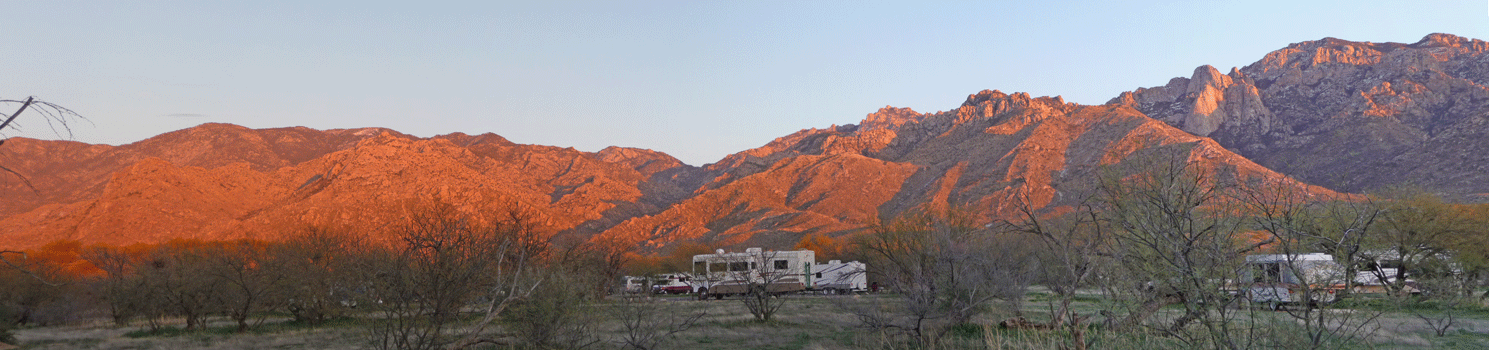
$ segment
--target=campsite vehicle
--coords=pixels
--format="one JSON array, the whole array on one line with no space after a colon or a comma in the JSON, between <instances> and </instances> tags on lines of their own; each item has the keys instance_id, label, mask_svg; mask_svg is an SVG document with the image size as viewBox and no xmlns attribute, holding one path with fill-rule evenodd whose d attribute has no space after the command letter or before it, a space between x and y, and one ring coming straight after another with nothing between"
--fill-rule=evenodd
<instances>
[{"instance_id":1,"label":"campsite vehicle","mask_svg":"<svg viewBox=\"0 0 1489 350\"><path fill-rule=\"evenodd\" d=\"M647 288L649 278L633 276L623 276L624 284L623 291L632 294L640 293L646 290Z\"/></svg>"},{"instance_id":2,"label":"campsite vehicle","mask_svg":"<svg viewBox=\"0 0 1489 350\"><path fill-rule=\"evenodd\" d=\"M759 248L749 248L742 252L726 252L721 248L714 254L700 254L693 257L693 285L701 300L713 295L717 300L730 295L739 295L760 291L775 294L782 294L807 290L812 284L812 269L815 264L815 253L810 250L786 251L766 251Z\"/></svg>"},{"instance_id":3,"label":"campsite vehicle","mask_svg":"<svg viewBox=\"0 0 1489 350\"><path fill-rule=\"evenodd\" d=\"M1283 254L1251 255L1246 257L1248 266L1241 281L1246 286L1244 292L1252 302L1265 303L1275 306L1304 303L1304 294L1310 290L1313 294L1308 303L1327 303L1335 301L1338 295L1345 287L1346 268L1333 260L1332 255L1321 253L1287 255ZM1385 285L1397 283L1400 261L1365 258L1368 263L1352 276L1353 294L1382 294L1386 292ZM1401 282L1402 292L1414 294L1422 292L1413 280L1405 279Z\"/></svg>"},{"instance_id":4,"label":"campsite vehicle","mask_svg":"<svg viewBox=\"0 0 1489 350\"><path fill-rule=\"evenodd\" d=\"M656 294L685 294L694 292L695 287L691 284L692 276L686 273L673 273L669 274L661 274L643 277L633 276L624 276L625 285L624 290L629 293L637 293L648 292Z\"/></svg>"},{"instance_id":5,"label":"campsite vehicle","mask_svg":"<svg viewBox=\"0 0 1489 350\"><path fill-rule=\"evenodd\" d=\"M866 264L856 261L844 263L839 260L831 260L826 263L818 263L812 267L811 289L818 291L822 291L828 294L843 294L853 292L863 292L868 290L866 271Z\"/></svg>"},{"instance_id":6,"label":"campsite vehicle","mask_svg":"<svg viewBox=\"0 0 1489 350\"><path fill-rule=\"evenodd\" d=\"M692 279L689 274L681 273L675 273L673 274L664 274L658 275L653 279L652 292L656 294L685 294L694 292L694 286L688 282Z\"/></svg>"},{"instance_id":7,"label":"campsite vehicle","mask_svg":"<svg viewBox=\"0 0 1489 350\"><path fill-rule=\"evenodd\" d=\"M1266 303L1275 307L1285 304L1302 304L1306 295L1308 303L1327 303L1335 301L1337 291L1343 288L1345 268L1334 262L1332 255L1319 253L1289 255L1285 254L1253 255L1245 257L1248 268L1244 271L1243 282L1247 283L1246 295L1251 302Z\"/></svg>"}]
</instances>

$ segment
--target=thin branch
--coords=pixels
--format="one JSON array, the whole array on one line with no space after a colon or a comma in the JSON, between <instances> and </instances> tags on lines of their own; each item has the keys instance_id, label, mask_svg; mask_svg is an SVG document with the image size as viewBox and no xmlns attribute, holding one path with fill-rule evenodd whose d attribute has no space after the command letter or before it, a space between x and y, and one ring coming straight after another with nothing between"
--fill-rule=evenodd
<instances>
[{"instance_id":1,"label":"thin branch","mask_svg":"<svg viewBox=\"0 0 1489 350\"><path fill-rule=\"evenodd\" d=\"M17 111L9 116L3 123L0 123L0 130L4 130L8 126L20 115L33 103L34 97L28 97L27 99Z\"/></svg>"},{"instance_id":2,"label":"thin branch","mask_svg":"<svg viewBox=\"0 0 1489 350\"><path fill-rule=\"evenodd\" d=\"M28 255L22 251L4 250L6 251L0 251L0 262L4 263L8 266L16 270L26 274L40 282L49 286L60 286L63 284L54 283L50 282L34 273L34 272L27 269L23 266L19 265L4 257L4 254L20 254L22 261L23 261L28 259Z\"/></svg>"}]
</instances>

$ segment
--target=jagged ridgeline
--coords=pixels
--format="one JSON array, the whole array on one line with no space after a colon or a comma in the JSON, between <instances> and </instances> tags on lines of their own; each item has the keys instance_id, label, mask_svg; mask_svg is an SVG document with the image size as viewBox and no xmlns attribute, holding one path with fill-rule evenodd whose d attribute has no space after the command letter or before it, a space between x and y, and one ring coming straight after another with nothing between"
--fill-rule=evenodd
<instances>
[{"instance_id":1,"label":"jagged ridgeline","mask_svg":"<svg viewBox=\"0 0 1489 350\"><path fill-rule=\"evenodd\" d=\"M452 202L468 213L506 212L516 208L550 234L634 244L647 250L687 241L722 246L786 247L809 234L837 236L860 231L877 222L912 210L962 208L988 220L1012 215L1021 200L1040 207L1070 205L1090 190L1102 166L1122 163L1147 148L1182 150L1192 160L1242 176L1275 179L1289 176L1327 188L1309 188L1315 192L1357 192L1406 183L1470 199L1489 191L1489 92L1483 87L1489 72L1482 41L1435 33L1414 44L1349 42L1332 38L1289 45L1248 66L1223 74L1208 65L1163 86L1130 91L1101 106L1080 105L1053 98L989 91L976 92L955 109L930 114L886 106L857 124L803 130L699 168L657 151L615 147L592 153L568 148L515 144L493 134L454 134L420 138L384 129L315 130L306 128L252 129L223 124L207 124L120 146L14 138L0 147L0 160L32 182L0 181L0 247L24 249L60 240L110 244L157 243L176 238L219 240L244 238L273 240L298 225L345 227L373 236L404 219L409 206L432 200Z\"/></svg>"}]
</instances>

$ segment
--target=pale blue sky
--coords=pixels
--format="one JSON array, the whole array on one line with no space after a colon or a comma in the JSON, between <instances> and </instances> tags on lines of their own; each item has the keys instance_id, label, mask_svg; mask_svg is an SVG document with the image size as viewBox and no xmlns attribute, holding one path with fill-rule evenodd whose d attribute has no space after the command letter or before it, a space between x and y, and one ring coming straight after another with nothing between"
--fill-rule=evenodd
<instances>
[{"instance_id":1,"label":"pale blue sky","mask_svg":"<svg viewBox=\"0 0 1489 350\"><path fill-rule=\"evenodd\" d=\"M1293 42L1331 37L1358 41L1414 42L1433 31L1489 39L1489 3L1473 1L1207 1L839 2L688 1L664 2L583 1L479 2L139 1L5 1L0 34L5 69L0 72L0 98L14 99L32 95L72 108L93 121L76 126L76 141L122 144L207 122L227 122L255 128L305 126L320 129L378 126L418 135L495 132L519 143L565 146L592 152L613 144L663 151L698 166L801 129L853 123L886 104L929 112L955 108L969 94L988 89L1064 97L1069 101L1096 105L1132 88L1161 85L1206 63L1224 70L1250 63ZM40 123L7 135L54 138Z\"/></svg>"}]
</instances>

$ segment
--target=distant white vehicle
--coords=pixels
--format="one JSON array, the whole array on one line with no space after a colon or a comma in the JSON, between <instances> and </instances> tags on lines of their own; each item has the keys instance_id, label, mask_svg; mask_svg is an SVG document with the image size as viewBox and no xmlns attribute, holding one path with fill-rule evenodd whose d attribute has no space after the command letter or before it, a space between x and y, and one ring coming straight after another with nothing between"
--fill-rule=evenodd
<instances>
[{"instance_id":1,"label":"distant white vehicle","mask_svg":"<svg viewBox=\"0 0 1489 350\"><path fill-rule=\"evenodd\" d=\"M1288 255L1283 254L1253 255L1245 257L1249 268L1244 271L1242 282L1247 284L1246 294L1252 302L1270 304L1274 306L1285 304L1303 304L1306 293L1311 291L1312 295L1306 301L1312 303L1328 303L1336 300L1337 292L1344 288L1345 268L1336 262L1331 255L1319 253Z\"/></svg>"},{"instance_id":2,"label":"distant white vehicle","mask_svg":"<svg viewBox=\"0 0 1489 350\"><path fill-rule=\"evenodd\" d=\"M819 263L812 266L811 273L812 289L830 294L843 294L853 292L861 292L868 291L868 287L866 275L866 264L856 261L843 263L839 260L831 260L826 263Z\"/></svg>"}]
</instances>

